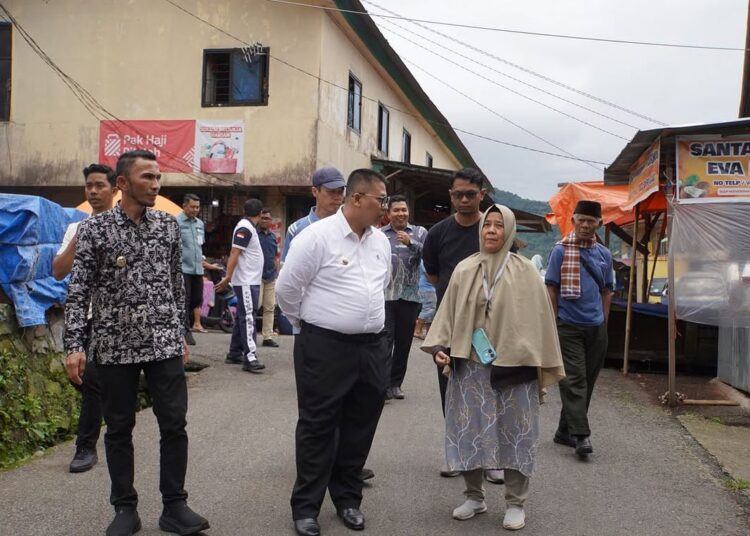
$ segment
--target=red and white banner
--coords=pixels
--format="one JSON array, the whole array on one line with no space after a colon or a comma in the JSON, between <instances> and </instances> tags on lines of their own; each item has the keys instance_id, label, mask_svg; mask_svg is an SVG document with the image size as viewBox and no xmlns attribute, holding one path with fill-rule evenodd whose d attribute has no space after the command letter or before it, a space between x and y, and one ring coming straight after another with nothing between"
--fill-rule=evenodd
<instances>
[{"instance_id":1,"label":"red and white banner","mask_svg":"<svg viewBox=\"0 0 750 536\"><path fill-rule=\"evenodd\" d=\"M192 172L195 155L195 142L196 120L151 120L111 121L100 122L99 147L99 162L106 164L114 168L120 154L127 151L138 149L151 150L156 156L161 172Z\"/></svg>"}]
</instances>

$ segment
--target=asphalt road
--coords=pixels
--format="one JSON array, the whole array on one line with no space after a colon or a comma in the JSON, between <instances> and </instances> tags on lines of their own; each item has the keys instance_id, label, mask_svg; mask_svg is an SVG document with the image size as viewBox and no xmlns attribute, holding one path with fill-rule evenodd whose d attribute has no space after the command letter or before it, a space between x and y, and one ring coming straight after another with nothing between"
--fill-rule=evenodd
<instances>
[{"instance_id":1,"label":"asphalt road","mask_svg":"<svg viewBox=\"0 0 750 536\"><path fill-rule=\"evenodd\" d=\"M542 440L528 503L526 535L750 535L750 523L744 498L723 488L717 466L673 417L649 403L614 371L604 371L591 408L595 454L586 462L578 461L571 449L551 443L560 401L554 388L542 410ZM222 363L229 336L217 333L198 335L194 357L212 365L190 378L188 427L191 441L187 487L192 508L209 518L212 528L206 535L293 535L288 498L295 475L293 441L296 411L290 337L282 337L280 350L261 349L267 368L264 375L253 375ZM453 521L451 510L463 501L461 479L443 479L437 474L443 457L443 430L435 374L429 358L414 347L404 389L407 399L386 405L368 463L377 475L366 490L362 508L367 520L366 534L379 535L445 535L502 533L503 487L487 484L489 512L466 522ZM0 473L0 536L102 535L113 514L108 502L109 484L101 441L99 448L100 463L90 472L74 475L66 472L74 448L71 441L13 471ZM141 412L136 429L136 478L144 536L162 534L156 523L161 509L158 488L158 432L152 412ZM352 535L337 518L328 499L319 517L324 535Z\"/></svg>"}]
</instances>

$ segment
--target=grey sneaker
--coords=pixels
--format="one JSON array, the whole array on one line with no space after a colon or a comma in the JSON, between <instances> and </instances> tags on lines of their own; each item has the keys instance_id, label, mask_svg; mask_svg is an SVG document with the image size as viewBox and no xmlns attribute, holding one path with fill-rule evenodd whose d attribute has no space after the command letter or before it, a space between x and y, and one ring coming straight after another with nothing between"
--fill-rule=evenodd
<instances>
[{"instance_id":1,"label":"grey sneaker","mask_svg":"<svg viewBox=\"0 0 750 536\"><path fill-rule=\"evenodd\" d=\"M467 520L472 518L477 514L483 513L487 511L487 507L485 501L477 501L472 499L468 499L461 505L453 510L452 518L459 520Z\"/></svg>"},{"instance_id":2,"label":"grey sneaker","mask_svg":"<svg viewBox=\"0 0 750 536\"><path fill-rule=\"evenodd\" d=\"M515 506L508 506L503 521L503 528L510 530L521 530L525 525L525 513L522 507Z\"/></svg>"}]
</instances>

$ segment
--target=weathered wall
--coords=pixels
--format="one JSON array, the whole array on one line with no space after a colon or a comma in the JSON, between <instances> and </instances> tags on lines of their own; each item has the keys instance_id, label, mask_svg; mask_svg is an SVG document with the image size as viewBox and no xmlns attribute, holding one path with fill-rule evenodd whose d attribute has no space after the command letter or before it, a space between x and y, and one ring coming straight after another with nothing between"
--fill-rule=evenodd
<instances>
[{"instance_id":1,"label":"weathered wall","mask_svg":"<svg viewBox=\"0 0 750 536\"><path fill-rule=\"evenodd\" d=\"M246 130L244 183L256 185L306 183L313 167L318 99L317 80L271 59L268 106L201 108L203 50L210 48L236 48L244 45L165 2L104 0L8 0L6 6L59 67L85 87L103 106L122 119L244 119ZM0 185L80 185L81 166L97 160L99 121L87 111L64 84L14 31L12 70L11 123L0 124ZM322 13L316 10L296 9L259 0L182 0L179 4L223 30L250 43L258 41L271 48L271 54L314 74L319 70ZM170 174L164 177L164 185L196 185L194 181L180 174Z\"/></svg>"},{"instance_id":2,"label":"weathered wall","mask_svg":"<svg viewBox=\"0 0 750 536\"><path fill-rule=\"evenodd\" d=\"M404 110L416 115L415 110L402 94L399 88L388 79L382 69L365 49L354 47L345 33L329 15L323 18L322 33L321 77L335 84L320 84L320 119L318 127L318 166L338 162L344 169L349 170L359 167L370 167L370 155L393 160L401 160L402 148L402 132L405 127L412 136L411 163L418 165L426 165L424 153L429 152L433 157L433 167L458 170L459 166L455 159L424 121L395 109ZM363 96L377 101L362 99L362 126L360 134L347 127L347 114L348 92L342 88L348 88L349 71L362 83ZM389 150L387 156L377 150L378 106L377 100L390 109Z\"/></svg>"}]
</instances>

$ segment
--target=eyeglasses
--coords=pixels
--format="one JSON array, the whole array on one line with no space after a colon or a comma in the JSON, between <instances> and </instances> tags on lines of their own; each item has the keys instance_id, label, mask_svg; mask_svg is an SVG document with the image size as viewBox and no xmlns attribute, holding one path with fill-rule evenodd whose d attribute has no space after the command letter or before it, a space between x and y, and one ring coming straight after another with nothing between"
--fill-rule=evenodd
<instances>
[{"instance_id":1,"label":"eyeglasses","mask_svg":"<svg viewBox=\"0 0 750 536\"><path fill-rule=\"evenodd\" d=\"M389 196L385 195L386 196L378 196L371 194L357 192L357 194L362 196L371 197L377 199L381 207L387 207L389 200Z\"/></svg>"},{"instance_id":2,"label":"eyeglasses","mask_svg":"<svg viewBox=\"0 0 750 536\"><path fill-rule=\"evenodd\" d=\"M469 200L471 200L475 198L479 195L480 191L476 190L456 191L451 190L450 194L453 199L459 200L463 197Z\"/></svg>"}]
</instances>

